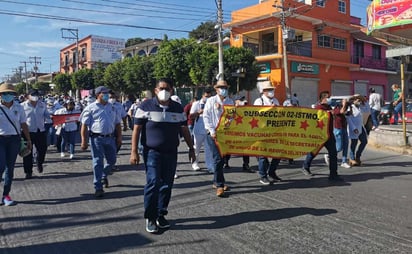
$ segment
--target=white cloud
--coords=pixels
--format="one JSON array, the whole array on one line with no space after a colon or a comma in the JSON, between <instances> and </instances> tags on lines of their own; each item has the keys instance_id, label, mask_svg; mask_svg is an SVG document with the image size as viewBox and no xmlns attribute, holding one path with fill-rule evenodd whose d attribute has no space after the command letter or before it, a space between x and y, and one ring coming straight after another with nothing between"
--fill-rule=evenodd
<instances>
[{"instance_id":1,"label":"white cloud","mask_svg":"<svg viewBox=\"0 0 412 254\"><path fill-rule=\"evenodd\" d=\"M67 46L67 44L66 42L62 42L52 41L44 42L30 41L32 42L27 42L22 44L22 46L30 48L62 48Z\"/></svg>"}]
</instances>

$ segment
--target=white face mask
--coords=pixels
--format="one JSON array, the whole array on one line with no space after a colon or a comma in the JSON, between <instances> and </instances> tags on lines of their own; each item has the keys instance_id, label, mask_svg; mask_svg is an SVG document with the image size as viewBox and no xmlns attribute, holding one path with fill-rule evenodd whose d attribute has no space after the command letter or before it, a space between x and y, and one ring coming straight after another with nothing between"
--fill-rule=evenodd
<instances>
[{"instance_id":1,"label":"white face mask","mask_svg":"<svg viewBox=\"0 0 412 254\"><path fill-rule=\"evenodd\" d=\"M39 98L38 96L34 96L30 95L30 100L34 102L37 102Z\"/></svg>"},{"instance_id":2,"label":"white face mask","mask_svg":"<svg viewBox=\"0 0 412 254\"><path fill-rule=\"evenodd\" d=\"M274 91L272 90L267 92L267 96L270 98L273 98L274 96Z\"/></svg>"},{"instance_id":3,"label":"white face mask","mask_svg":"<svg viewBox=\"0 0 412 254\"><path fill-rule=\"evenodd\" d=\"M110 98L109 101L109 103L114 104L116 101L116 99L112 98Z\"/></svg>"},{"instance_id":4,"label":"white face mask","mask_svg":"<svg viewBox=\"0 0 412 254\"><path fill-rule=\"evenodd\" d=\"M170 96L171 96L170 92L165 90L162 90L158 92L157 96L159 100L164 102L169 100Z\"/></svg>"}]
</instances>

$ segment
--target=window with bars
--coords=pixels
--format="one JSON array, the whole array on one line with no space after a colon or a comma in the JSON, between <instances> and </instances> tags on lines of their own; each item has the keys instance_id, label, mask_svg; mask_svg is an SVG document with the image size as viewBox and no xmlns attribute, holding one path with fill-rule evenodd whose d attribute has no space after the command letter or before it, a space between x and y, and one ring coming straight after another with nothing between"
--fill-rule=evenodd
<instances>
[{"instance_id":1,"label":"window with bars","mask_svg":"<svg viewBox=\"0 0 412 254\"><path fill-rule=\"evenodd\" d=\"M331 40L330 36L326 35L318 35L318 45L319 47L330 48L331 46Z\"/></svg>"},{"instance_id":2,"label":"window with bars","mask_svg":"<svg viewBox=\"0 0 412 254\"><path fill-rule=\"evenodd\" d=\"M316 6L321 7L325 7L325 0L315 0L316 2Z\"/></svg>"},{"instance_id":3,"label":"window with bars","mask_svg":"<svg viewBox=\"0 0 412 254\"><path fill-rule=\"evenodd\" d=\"M333 48L339 50L346 50L346 40L341 38L333 38Z\"/></svg>"},{"instance_id":4,"label":"window with bars","mask_svg":"<svg viewBox=\"0 0 412 254\"><path fill-rule=\"evenodd\" d=\"M341 13L346 13L346 2L342 0L339 0L338 5L338 11Z\"/></svg>"}]
</instances>

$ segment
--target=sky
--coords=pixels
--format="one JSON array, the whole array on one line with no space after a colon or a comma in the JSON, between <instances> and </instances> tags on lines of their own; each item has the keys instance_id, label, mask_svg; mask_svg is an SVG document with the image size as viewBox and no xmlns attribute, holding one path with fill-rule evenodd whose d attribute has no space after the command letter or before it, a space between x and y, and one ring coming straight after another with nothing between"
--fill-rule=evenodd
<instances>
[{"instance_id":1,"label":"sky","mask_svg":"<svg viewBox=\"0 0 412 254\"><path fill-rule=\"evenodd\" d=\"M0 0L0 22L1 26L0 49L0 80L4 81L18 70L19 66L24 66L24 62L34 62L35 58L42 63L38 65L38 72L46 73L59 71L59 50L76 41L62 38L61 28L78 29L79 40L91 34L95 35L127 39L136 37L147 38L157 38L162 39L166 33L170 39L188 37L188 32L196 28L203 22L216 19L216 0L199 0L195 1L181 0L49 0ZM240 9L257 4L260 0L222 0L222 4L225 23L230 21L230 15L231 11ZM370 4L370 0L351 0L351 15L363 18L361 23L365 26L366 7ZM26 63L27 71L31 71L35 65L31 63ZM127 27L123 25L133 25L133 27ZM77 22L85 21L93 23Z\"/></svg>"}]
</instances>

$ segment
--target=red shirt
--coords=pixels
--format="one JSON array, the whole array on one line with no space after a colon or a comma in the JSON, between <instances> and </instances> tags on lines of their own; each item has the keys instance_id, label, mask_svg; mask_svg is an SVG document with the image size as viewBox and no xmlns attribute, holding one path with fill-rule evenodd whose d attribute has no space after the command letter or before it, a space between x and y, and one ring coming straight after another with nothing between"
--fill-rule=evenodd
<instances>
[{"instance_id":1,"label":"red shirt","mask_svg":"<svg viewBox=\"0 0 412 254\"><path fill-rule=\"evenodd\" d=\"M189 117L192 104L192 102L189 103L184 107L184 111L186 115L187 119L187 125L190 126L188 125L193 125L193 120Z\"/></svg>"}]
</instances>

